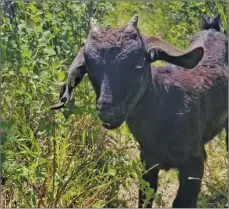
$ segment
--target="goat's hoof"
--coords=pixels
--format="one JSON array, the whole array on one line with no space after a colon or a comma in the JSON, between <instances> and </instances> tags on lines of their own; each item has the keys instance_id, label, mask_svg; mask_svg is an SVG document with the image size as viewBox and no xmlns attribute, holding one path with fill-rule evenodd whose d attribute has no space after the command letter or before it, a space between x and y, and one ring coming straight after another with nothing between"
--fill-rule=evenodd
<instances>
[{"instance_id":1,"label":"goat's hoof","mask_svg":"<svg viewBox=\"0 0 229 209\"><path fill-rule=\"evenodd\" d=\"M59 103L55 104L49 108L52 110L56 110L60 109L64 107L65 102L61 102L61 100Z\"/></svg>"}]
</instances>

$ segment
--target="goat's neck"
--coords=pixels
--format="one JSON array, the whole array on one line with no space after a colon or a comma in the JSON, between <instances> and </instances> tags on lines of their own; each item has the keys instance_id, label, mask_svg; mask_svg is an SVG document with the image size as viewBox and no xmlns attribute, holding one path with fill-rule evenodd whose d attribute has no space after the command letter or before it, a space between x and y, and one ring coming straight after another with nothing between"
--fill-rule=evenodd
<instances>
[{"instance_id":1,"label":"goat's neck","mask_svg":"<svg viewBox=\"0 0 229 209\"><path fill-rule=\"evenodd\" d=\"M146 82L146 85L142 94L138 101L137 105L135 107L129 115L127 119L127 124L129 120L130 121L137 121L140 115L141 119L146 112L148 111L152 111L149 109L153 108L154 104L152 104L153 102L154 97L155 99L156 94L154 95L155 90L154 89L153 81L152 77L151 68L149 64L149 67L147 71L147 74L145 82Z\"/></svg>"}]
</instances>

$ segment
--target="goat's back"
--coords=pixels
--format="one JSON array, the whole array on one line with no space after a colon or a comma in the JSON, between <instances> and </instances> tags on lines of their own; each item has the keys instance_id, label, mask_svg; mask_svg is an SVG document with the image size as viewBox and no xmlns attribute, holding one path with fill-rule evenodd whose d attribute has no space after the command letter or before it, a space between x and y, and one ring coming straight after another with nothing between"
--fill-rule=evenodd
<instances>
[{"instance_id":1,"label":"goat's back","mask_svg":"<svg viewBox=\"0 0 229 209\"><path fill-rule=\"evenodd\" d=\"M227 47L228 43L227 37L223 34L212 29L200 32L191 40L189 50L197 46L203 46L205 53L203 58L196 68L190 70L175 66L170 64L164 67L160 67L152 68L152 77L154 85L154 89L160 89L160 97L169 102L173 104L173 100L166 98L171 98L172 94L176 95L177 100L180 100L180 107L173 105L174 110L169 110L175 113L177 111L181 108L185 117L194 119L185 121L189 127L193 121L198 122L200 126L200 134L204 142L208 141L224 127L227 116L228 106L228 65L227 67L228 59L228 51ZM195 109L195 114L190 109ZM181 97L177 97L178 94Z\"/></svg>"}]
</instances>

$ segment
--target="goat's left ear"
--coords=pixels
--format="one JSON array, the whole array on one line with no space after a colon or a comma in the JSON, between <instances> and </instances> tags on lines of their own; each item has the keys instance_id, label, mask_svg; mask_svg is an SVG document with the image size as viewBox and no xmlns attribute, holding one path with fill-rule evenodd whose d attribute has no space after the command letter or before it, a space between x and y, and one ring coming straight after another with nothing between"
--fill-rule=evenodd
<instances>
[{"instance_id":1,"label":"goat's left ear","mask_svg":"<svg viewBox=\"0 0 229 209\"><path fill-rule=\"evenodd\" d=\"M202 59L204 54L204 50L203 47L198 47L186 53L180 55L176 55L168 54L167 52L160 48L150 48L148 51L148 56L151 62L153 62L159 60L165 61L175 65L183 67L189 69L191 69L197 66L197 65L201 60Z\"/></svg>"},{"instance_id":2,"label":"goat's left ear","mask_svg":"<svg viewBox=\"0 0 229 209\"><path fill-rule=\"evenodd\" d=\"M219 18L221 18L220 14L216 14L218 15L214 16L214 20L216 21L220 21L221 19Z\"/></svg>"}]
</instances>

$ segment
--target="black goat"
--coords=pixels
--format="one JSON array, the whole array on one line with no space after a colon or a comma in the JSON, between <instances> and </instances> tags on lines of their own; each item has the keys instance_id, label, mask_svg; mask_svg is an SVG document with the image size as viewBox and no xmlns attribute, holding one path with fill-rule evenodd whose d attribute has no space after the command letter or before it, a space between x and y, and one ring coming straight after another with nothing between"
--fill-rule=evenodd
<instances>
[{"instance_id":1,"label":"black goat","mask_svg":"<svg viewBox=\"0 0 229 209\"><path fill-rule=\"evenodd\" d=\"M146 37L141 35L137 27L138 17L134 16L126 27L112 29L95 27L91 29L86 45L81 49L70 67L67 84L62 87L59 103L51 108L56 109L61 108L69 98L72 91L83 77L87 73L97 95L96 104L97 110L104 127L108 129L113 129L118 127L126 120L128 127L139 143L141 148L141 158L146 164L147 169L157 164L159 165L142 177L157 192L158 173L160 169L167 169L175 168L179 169L179 189L172 207L196 207L197 197L199 192L204 169L204 161L206 157L204 144L225 127L227 117L228 105L227 101L228 95L228 77L226 49L228 40L224 34L213 29L204 30L196 34L191 41L188 52L184 53L165 42L155 37ZM175 64L162 67L151 67L150 63L157 60L163 60ZM143 206L145 196L143 192L139 190L139 207ZM152 207L151 202L145 207Z\"/></svg>"}]
</instances>

